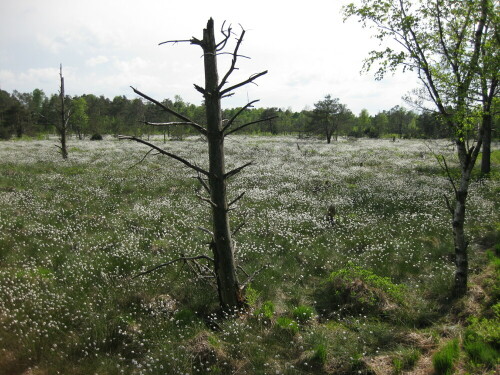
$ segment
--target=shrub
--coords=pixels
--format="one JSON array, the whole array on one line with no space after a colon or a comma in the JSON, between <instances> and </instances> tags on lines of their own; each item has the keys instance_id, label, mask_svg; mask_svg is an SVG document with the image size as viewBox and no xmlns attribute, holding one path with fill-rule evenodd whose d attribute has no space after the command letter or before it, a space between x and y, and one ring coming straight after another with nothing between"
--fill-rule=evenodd
<instances>
[{"instance_id":1,"label":"shrub","mask_svg":"<svg viewBox=\"0 0 500 375\"><path fill-rule=\"evenodd\" d=\"M298 323L292 319L287 317L279 317L276 321L276 325L282 330L292 334L292 335L298 333L299 329Z\"/></svg>"},{"instance_id":2,"label":"shrub","mask_svg":"<svg viewBox=\"0 0 500 375\"><path fill-rule=\"evenodd\" d=\"M252 307L256 305L258 298L260 295L260 293L255 289L250 286L252 285L248 285L245 290L245 295L246 301L250 307Z\"/></svg>"},{"instance_id":3,"label":"shrub","mask_svg":"<svg viewBox=\"0 0 500 375\"><path fill-rule=\"evenodd\" d=\"M317 308L320 313L330 316L332 312L337 311L343 314L374 314L378 315L386 313L399 305L403 305L406 288L401 285L394 284L389 278L376 275L372 271L364 269L349 262L347 267L343 268L338 271L332 272L324 288L316 293Z\"/></svg>"},{"instance_id":4,"label":"shrub","mask_svg":"<svg viewBox=\"0 0 500 375\"><path fill-rule=\"evenodd\" d=\"M448 342L442 349L435 353L432 359L433 366L436 374L441 375L447 375L452 374L454 363L458 358L459 354L459 348L458 341L459 340L455 339Z\"/></svg>"},{"instance_id":5,"label":"shrub","mask_svg":"<svg viewBox=\"0 0 500 375\"><path fill-rule=\"evenodd\" d=\"M258 317L264 318L269 320L273 317L275 312L275 308L273 302L271 301L265 301L261 307L255 311L255 315Z\"/></svg>"},{"instance_id":6,"label":"shrub","mask_svg":"<svg viewBox=\"0 0 500 375\"><path fill-rule=\"evenodd\" d=\"M97 133L96 133L94 134L90 137L91 142L92 141L98 141L103 140L103 138L101 134Z\"/></svg>"},{"instance_id":7,"label":"shrub","mask_svg":"<svg viewBox=\"0 0 500 375\"><path fill-rule=\"evenodd\" d=\"M292 314L294 318L298 323L302 324L306 323L312 319L314 315L314 311L313 308L308 306L303 305L297 307L293 310Z\"/></svg>"},{"instance_id":8,"label":"shrub","mask_svg":"<svg viewBox=\"0 0 500 375\"><path fill-rule=\"evenodd\" d=\"M486 342L476 333L470 329L468 329L465 334L465 338L463 346L465 351L473 362L476 364L483 364L489 367L494 367L498 361L499 353L491 345Z\"/></svg>"}]
</instances>

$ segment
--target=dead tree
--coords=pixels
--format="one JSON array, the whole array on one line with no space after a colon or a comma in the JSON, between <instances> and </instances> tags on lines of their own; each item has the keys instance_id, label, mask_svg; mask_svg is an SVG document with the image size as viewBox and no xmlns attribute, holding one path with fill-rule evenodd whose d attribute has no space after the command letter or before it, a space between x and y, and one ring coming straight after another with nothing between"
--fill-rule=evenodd
<instances>
[{"instance_id":1,"label":"dead tree","mask_svg":"<svg viewBox=\"0 0 500 375\"><path fill-rule=\"evenodd\" d=\"M60 64L60 93L61 107L60 111L61 121L60 125L56 126L56 128L59 134L60 138L61 145L56 146L61 150L61 154L64 160L68 158L68 154L66 141L67 129L70 116L70 112L69 109L66 113L65 106L65 97L64 82L64 78L62 74L62 64Z\"/></svg>"},{"instance_id":2,"label":"dead tree","mask_svg":"<svg viewBox=\"0 0 500 375\"><path fill-rule=\"evenodd\" d=\"M158 147L147 141L132 136L120 136L120 138L136 141L146 145L157 152L179 161L193 170L197 173L197 178L208 195L204 197L200 195L199 198L210 205L212 214L212 230L202 229L211 236L210 243L210 248L213 254L213 258L201 255L197 257L181 257L173 261L185 261L199 259L204 259L213 263L213 275L215 276L220 305L223 311L227 313L233 313L245 307L244 288L255 274L248 277L247 281L241 284L238 280L237 269L242 268L236 265L232 236L228 212L232 206L242 198L244 193L229 201L227 197L227 181L252 163L247 163L227 172L225 168L224 141L227 136L255 123L270 120L267 118L240 125L235 127L235 120L243 111L251 107L257 100L251 101L241 108L234 116L223 123L221 107L221 99L233 95L236 89L253 82L258 78L266 74L267 70L253 75L247 79L231 86L228 80L232 73L237 69L236 64L240 56L239 49L246 31L242 29L236 40L236 44L232 52L222 52L234 34L230 25L226 30L223 25L221 31L223 38L218 44L215 39L214 23L211 18L203 32L203 39L198 39L194 37L188 40L171 40L160 44L185 42L199 46L203 49L205 76L205 86L194 85L195 89L203 95L206 108L206 126L201 125L132 87L135 93L158 106L166 112L176 117L180 121L163 123L145 123L154 126L189 126L205 137L208 142L208 151L209 167L207 171L185 159ZM232 55L231 65L220 82L217 66L217 57L222 54ZM173 263L168 261L165 265Z\"/></svg>"}]
</instances>

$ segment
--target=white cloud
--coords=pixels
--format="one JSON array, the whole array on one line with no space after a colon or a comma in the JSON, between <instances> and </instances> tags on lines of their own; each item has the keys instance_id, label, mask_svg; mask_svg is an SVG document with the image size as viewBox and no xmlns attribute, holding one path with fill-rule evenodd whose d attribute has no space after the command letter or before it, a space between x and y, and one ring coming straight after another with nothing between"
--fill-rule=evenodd
<instances>
[{"instance_id":1,"label":"white cloud","mask_svg":"<svg viewBox=\"0 0 500 375\"><path fill-rule=\"evenodd\" d=\"M200 48L186 43L159 47L157 43L169 39L201 37L208 17L213 15L218 30L223 20L233 23L233 31L240 32L239 22L248 30L239 52L252 58L239 61L239 69L231 78L232 84L244 80L251 74L265 70L270 72L258 80L258 87L250 85L237 92L235 97L224 101L226 106L243 105L249 99L261 99L260 106L288 107L299 110L319 100L328 92L339 99L357 113L363 107L373 112L401 103L400 97L415 86L412 74L376 83L371 74L359 76L363 58L377 45L356 21L342 22L340 6L348 0L319 0L306 6L298 6L291 3L256 0L249 6L232 0L173 2L150 0L143 2L124 0L120 2L96 0L81 2L52 0L38 1L3 0L0 21L0 83L5 90L31 91L37 87L48 93L57 92L58 75L50 76L62 61L67 83L67 91L73 95L89 93L111 97L122 95L134 97L128 86L133 85L154 97L161 99L179 94L187 101L198 104L202 97L192 88L192 83L203 84L203 62ZM230 62L230 56L221 56L218 73L223 76Z\"/></svg>"},{"instance_id":2,"label":"white cloud","mask_svg":"<svg viewBox=\"0 0 500 375\"><path fill-rule=\"evenodd\" d=\"M109 61L108 57L101 55L98 56L90 58L85 61L85 64L90 67L95 67L95 66L103 64Z\"/></svg>"}]
</instances>

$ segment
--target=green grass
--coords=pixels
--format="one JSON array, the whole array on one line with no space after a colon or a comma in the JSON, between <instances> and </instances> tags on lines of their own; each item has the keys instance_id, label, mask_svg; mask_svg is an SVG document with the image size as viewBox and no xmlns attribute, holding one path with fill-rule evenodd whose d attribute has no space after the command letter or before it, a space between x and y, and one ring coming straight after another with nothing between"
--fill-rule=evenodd
<instances>
[{"instance_id":1,"label":"green grass","mask_svg":"<svg viewBox=\"0 0 500 375\"><path fill-rule=\"evenodd\" d=\"M256 163L228 183L230 198L247 191L237 210L231 211L231 226L246 223L235 237L237 261L249 275L267 265L246 288L250 314L224 321L218 314L217 294L209 280L197 279L188 265L179 262L132 280L133 275L182 255L210 255L208 235L196 227L210 228L209 207L195 197L201 190L190 172L171 160L151 155L137 165L147 151L138 145L110 140L95 142L70 140L70 159L62 161L51 141L29 141L1 142L0 159L0 368L13 375L31 372L75 374L114 374L259 373L308 374L370 372L364 359L385 356L394 360L393 368L411 368L420 352L407 338L411 333L439 335L441 322L446 319L450 303L443 296L453 279L451 226L442 196L450 187L432 159L418 156L428 149L416 141L362 140L327 145L318 139L301 142L302 153L297 150L296 139L283 137L236 137L228 141L228 168L254 159ZM471 247L487 237L490 244L497 236L499 180L491 179L486 182L472 181L468 211ZM205 143L187 137L183 142L170 141L165 147L204 166ZM496 335L494 314L489 313L467 323L482 342L491 346ZM463 344L464 355L483 369L492 364L485 349L475 339ZM478 273L486 263L483 251L470 252L471 269ZM331 204L337 210L334 223L324 219ZM237 271L241 282L247 280L244 271ZM494 297L494 282L487 290Z\"/></svg>"},{"instance_id":2,"label":"green grass","mask_svg":"<svg viewBox=\"0 0 500 375\"><path fill-rule=\"evenodd\" d=\"M459 343L457 339L453 339L445 344L440 350L433 355L432 361L434 369L436 374L441 375L451 375L453 372L454 365L458 358L460 353L459 348Z\"/></svg>"}]
</instances>

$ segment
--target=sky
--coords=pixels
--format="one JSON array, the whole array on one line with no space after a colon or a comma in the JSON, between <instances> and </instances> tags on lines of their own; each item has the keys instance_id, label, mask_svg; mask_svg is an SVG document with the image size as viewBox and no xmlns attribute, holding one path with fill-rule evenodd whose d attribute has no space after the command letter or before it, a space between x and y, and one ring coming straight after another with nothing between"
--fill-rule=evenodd
<instances>
[{"instance_id":1,"label":"sky","mask_svg":"<svg viewBox=\"0 0 500 375\"><path fill-rule=\"evenodd\" d=\"M157 45L165 40L200 38L210 16L214 19L216 29L220 29L223 21L232 24L234 32L239 33L242 27L247 31L239 52L251 59L239 58L238 69L231 77L229 84L235 84L248 78L251 74L268 70L268 74L259 78L256 85L247 85L222 102L225 108L241 106L252 100L261 99L256 106L300 110L310 108L327 94L337 98L356 114L365 108L372 114L404 104L401 97L417 86L417 80L412 73L389 75L382 81L375 81L373 72L359 74L370 50L380 48L369 29L363 29L356 19L343 20L341 7L350 1L336 0L285 1L193 0L84 0L0 0L0 90L29 92L38 87L48 95L59 92L59 64L63 65L66 93L71 96L86 94L103 95L110 98L120 95L136 99L130 85L158 100L180 96L188 103L200 104L203 98L193 87L194 83L204 86L202 48L188 43ZM223 75L230 65L230 55L219 56L219 76Z\"/></svg>"}]
</instances>

